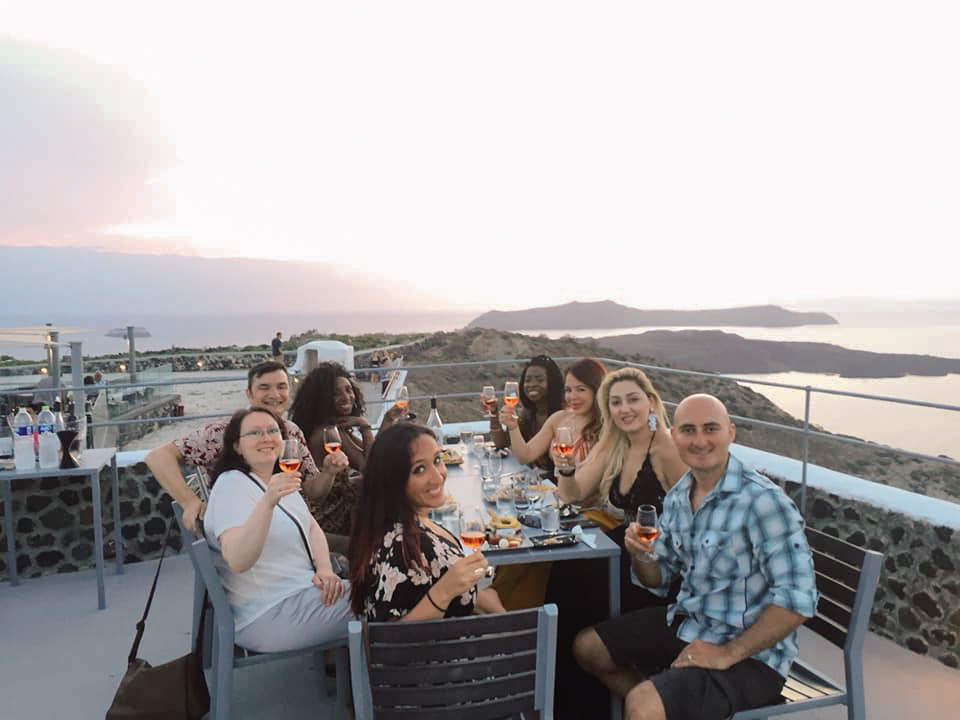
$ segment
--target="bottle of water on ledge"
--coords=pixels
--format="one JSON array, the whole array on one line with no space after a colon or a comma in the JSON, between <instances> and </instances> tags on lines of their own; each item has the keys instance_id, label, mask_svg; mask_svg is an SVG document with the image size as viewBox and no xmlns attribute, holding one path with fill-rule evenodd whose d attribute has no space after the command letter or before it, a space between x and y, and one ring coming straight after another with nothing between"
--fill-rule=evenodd
<instances>
[{"instance_id":1,"label":"bottle of water on ledge","mask_svg":"<svg viewBox=\"0 0 960 720\"><path fill-rule=\"evenodd\" d=\"M33 420L25 408L20 408L15 417L13 425L14 439L14 453L15 469L20 470L33 470L36 462L33 439Z\"/></svg>"},{"instance_id":2,"label":"bottle of water on ledge","mask_svg":"<svg viewBox=\"0 0 960 720\"><path fill-rule=\"evenodd\" d=\"M48 405L44 404L37 418L38 430L38 445L39 467L44 468L56 468L59 463L59 440L56 434L56 420Z\"/></svg>"}]
</instances>

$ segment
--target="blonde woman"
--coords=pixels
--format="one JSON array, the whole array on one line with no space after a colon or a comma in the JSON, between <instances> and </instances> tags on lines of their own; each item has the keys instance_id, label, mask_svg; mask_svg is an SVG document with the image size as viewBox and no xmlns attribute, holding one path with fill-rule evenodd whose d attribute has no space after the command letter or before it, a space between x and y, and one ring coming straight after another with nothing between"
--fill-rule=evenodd
<instances>
[{"instance_id":1,"label":"blonde woman","mask_svg":"<svg viewBox=\"0 0 960 720\"><path fill-rule=\"evenodd\" d=\"M561 497L572 503L599 496L603 507L615 522L644 504L654 505L659 514L664 496L686 471L672 440L662 400L644 373L638 369L626 367L607 374L596 393L603 423L600 437L584 461L577 466L558 465L558 481ZM559 605L558 647L568 651L558 653L555 707L565 707L572 717L589 717L606 702L607 690L587 676L573 660L570 650L577 632L607 617L607 570L604 563L584 561L554 563L544 599ZM624 550L625 523L621 522L605 532L621 547L620 588L621 613L667 603L674 596L662 599L631 582L629 554Z\"/></svg>"},{"instance_id":2,"label":"blonde woman","mask_svg":"<svg viewBox=\"0 0 960 720\"><path fill-rule=\"evenodd\" d=\"M602 428L599 439L584 461L575 468L565 463L559 467L558 484L561 497L569 502L579 502L598 494L605 510L621 520L625 513L634 514L639 505L650 504L661 510L663 497L687 469L681 460L670 435L663 401L643 371L635 368L625 367L606 375L598 390L598 403L602 419Z\"/></svg>"}]
</instances>

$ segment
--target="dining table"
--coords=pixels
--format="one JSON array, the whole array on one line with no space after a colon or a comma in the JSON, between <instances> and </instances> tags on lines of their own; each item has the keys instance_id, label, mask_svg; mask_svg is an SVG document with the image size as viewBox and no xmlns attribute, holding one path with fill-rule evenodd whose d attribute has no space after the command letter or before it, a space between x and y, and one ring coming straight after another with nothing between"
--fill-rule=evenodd
<instances>
[{"instance_id":1,"label":"dining table","mask_svg":"<svg viewBox=\"0 0 960 720\"><path fill-rule=\"evenodd\" d=\"M543 530L520 524L523 541L519 547L498 548L484 545L481 549L491 566L545 562L560 562L568 560L587 560L606 561L608 570L609 616L613 617L620 614L620 547L598 527L587 527L576 533L578 540L574 545L535 547L531 539L544 535ZM480 464L483 453L497 452L490 447L468 448L461 445L446 445L445 456L454 460L447 465L446 489L458 508L469 506L483 507L492 515L497 511L484 495ZM520 463L511 452L501 450L502 464L498 474L501 479L517 477L537 470ZM611 705L611 719L618 720L621 716L621 698L613 698ZM536 513L538 508L534 503L529 512Z\"/></svg>"}]
</instances>

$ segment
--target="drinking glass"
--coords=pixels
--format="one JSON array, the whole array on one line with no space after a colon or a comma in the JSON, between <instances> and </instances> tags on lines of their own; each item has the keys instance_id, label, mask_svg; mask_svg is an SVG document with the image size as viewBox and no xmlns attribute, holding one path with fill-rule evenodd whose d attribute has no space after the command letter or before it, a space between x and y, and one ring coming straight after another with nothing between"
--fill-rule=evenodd
<instances>
[{"instance_id":1,"label":"drinking glass","mask_svg":"<svg viewBox=\"0 0 960 720\"><path fill-rule=\"evenodd\" d=\"M508 477L506 478L501 478L498 484L496 499L496 508L498 516L502 516L516 517L516 509L514 504L514 500L512 482L512 478Z\"/></svg>"},{"instance_id":2,"label":"drinking glass","mask_svg":"<svg viewBox=\"0 0 960 720\"><path fill-rule=\"evenodd\" d=\"M476 505L462 508L460 516L460 538L465 550L471 552L478 550L484 544L486 535L486 522L484 510Z\"/></svg>"},{"instance_id":3,"label":"drinking glass","mask_svg":"<svg viewBox=\"0 0 960 720\"><path fill-rule=\"evenodd\" d=\"M299 469L301 463L300 442L296 439L287 439L283 441L283 446L279 461L279 465L282 471L286 473L293 473Z\"/></svg>"},{"instance_id":4,"label":"drinking glass","mask_svg":"<svg viewBox=\"0 0 960 720\"><path fill-rule=\"evenodd\" d=\"M342 444L340 434L338 428L335 426L328 426L323 428L323 443L325 451L330 455L340 449Z\"/></svg>"},{"instance_id":5,"label":"drinking glass","mask_svg":"<svg viewBox=\"0 0 960 720\"><path fill-rule=\"evenodd\" d=\"M503 459L497 450L493 449L489 454L489 464L490 476L495 480L499 480L502 471Z\"/></svg>"},{"instance_id":6,"label":"drinking glass","mask_svg":"<svg viewBox=\"0 0 960 720\"><path fill-rule=\"evenodd\" d=\"M514 506L518 514L522 513L529 509L530 505L530 500L528 492L529 488L527 478L523 475L513 477L511 486Z\"/></svg>"},{"instance_id":7,"label":"drinking glass","mask_svg":"<svg viewBox=\"0 0 960 720\"><path fill-rule=\"evenodd\" d=\"M504 385L504 393L503 400L504 404L514 410L519 402L519 387L517 381L507 381Z\"/></svg>"},{"instance_id":8,"label":"drinking glass","mask_svg":"<svg viewBox=\"0 0 960 720\"><path fill-rule=\"evenodd\" d=\"M568 463L573 449L573 436L572 429L566 426L562 426L557 428L555 435L555 446L557 453L563 457Z\"/></svg>"},{"instance_id":9,"label":"drinking glass","mask_svg":"<svg viewBox=\"0 0 960 720\"><path fill-rule=\"evenodd\" d=\"M496 395L495 388L489 384L482 387L481 396L481 401L488 417L492 416L496 406Z\"/></svg>"},{"instance_id":10,"label":"drinking glass","mask_svg":"<svg viewBox=\"0 0 960 720\"><path fill-rule=\"evenodd\" d=\"M472 432L468 430L465 430L460 432L460 440L462 448L462 453L465 459L470 454L474 440L474 436Z\"/></svg>"},{"instance_id":11,"label":"drinking glass","mask_svg":"<svg viewBox=\"0 0 960 720\"><path fill-rule=\"evenodd\" d=\"M547 493L544 497L541 512L541 525L544 533L554 533L559 532L560 528L559 508L555 496L551 493Z\"/></svg>"},{"instance_id":12,"label":"drinking glass","mask_svg":"<svg viewBox=\"0 0 960 720\"><path fill-rule=\"evenodd\" d=\"M655 506L647 504L639 506L635 515L636 529L637 536L652 542L658 537L659 533L657 526L657 512ZM654 554L648 553L645 559L654 559Z\"/></svg>"},{"instance_id":13,"label":"drinking glass","mask_svg":"<svg viewBox=\"0 0 960 720\"><path fill-rule=\"evenodd\" d=\"M400 410L405 412L407 410L409 403L409 392L406 385L403 385L399 390L396 397L395 404Z\"/></svg>"}]
</instances>

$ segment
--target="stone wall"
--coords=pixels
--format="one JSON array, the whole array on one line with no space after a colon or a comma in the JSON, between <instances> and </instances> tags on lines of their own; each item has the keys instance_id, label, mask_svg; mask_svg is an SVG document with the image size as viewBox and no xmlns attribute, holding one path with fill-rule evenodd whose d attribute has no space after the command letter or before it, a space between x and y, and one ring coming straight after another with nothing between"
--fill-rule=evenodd
<instances>
[{"instance_id":1,"label":"stone wall","mask_svg":"<svg viewBox=\"0 0 960 720\"><path fill-rule=\"evenodd\" d=\"M960 531L946 527L936 527L893 510L874 506L807 487L807 520L811 526L853 543L883 552L886 556L872 612L872 630L919 654L929 655L954 668L960 668L960 543L956 542ZM18 572L26 577L93 567L93 537L90 487L84 481L48 478L14 483L14 499ZM121 531L126 562L136 562L157 556L173 514L168 499L143 463L120 470ZM109 472L101 473L106 558L114 557L112 503ZM0 579L6 580L6 538L0 534ZM799 485L787 482L786 491L799 503ZM179 534L171 535L171 546L180 549Z\"/></svg>"},{"instance_id":2,"label":"stone wall","mask_svg":"<svg viewBox=\"0 0 960 720\"><path fill-rule=\"evenodd\" d=\"M885 557L871 616L871 630L921 655L930 655L951 668L960 668L960 544L960 530L919 521L903 513L838 496L808 486L806 519L810 526L854 544L884 553ZM799 504L799 484L787 482L786 491Z\"/></svg>"},{"instance_id":3,"label":"stone wall","mask_svg":"<svg viewBox=\"0 0 960 720\"><path fill-rule=\"evenodd\" d=\"M94 555L91 488L86 478L59 478L53 477L13 482L13 495L17 572L22 578L95 567ZM164 536L173 516L169 499L142 462L134 467L120 469L120 499L121 529L125 562L137 562L158 556ZM112 487L109 468L100 474L105 560L114 558ZM0 538L0 582L8 579L6 527ZM179 552L181 546L179 532L170 535L170 546Z\"/></svg>"}]
</instances>

